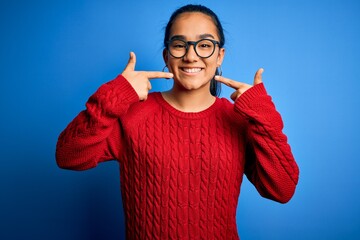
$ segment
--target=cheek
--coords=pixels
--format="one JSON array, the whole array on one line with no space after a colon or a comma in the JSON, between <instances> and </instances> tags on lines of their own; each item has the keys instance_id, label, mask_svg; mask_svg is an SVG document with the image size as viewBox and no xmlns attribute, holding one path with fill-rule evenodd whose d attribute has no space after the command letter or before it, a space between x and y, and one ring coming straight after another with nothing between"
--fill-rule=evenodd
<instances>
[{"instance_id":1,"label":"cheek","mask_svg":"<svg viewBox=\"0 0 360 240\"><path fill-rule=\"evenodd\" d=\"M169 70L169 72L174 72L175 68L176 69L175 65L173 61L168 61L167 66Z\"/></svg>"},{"instance_id":2,"label":"cheek","mask_svg":"<svg viewBox=\"0 0 360 240\"><path fill-rule=\"evenodd\" d=\"M209 71L210 70L211 72L216 70L216 69L219 65L217 59L215 58L213 59L207 63L207 67Z\"/></svg>"},{"instance_id":3,"label":"cheek","mask_svg":"<svg viewBox=\"0 0 360 240\"><path fill-rule=\"evenodd\" d=\"M174 71L178 71L178 68L181 64L182 59L177 59L170 57L168 60L167 65L169 69L169 70Z\"/></svg>"}]
</instances>

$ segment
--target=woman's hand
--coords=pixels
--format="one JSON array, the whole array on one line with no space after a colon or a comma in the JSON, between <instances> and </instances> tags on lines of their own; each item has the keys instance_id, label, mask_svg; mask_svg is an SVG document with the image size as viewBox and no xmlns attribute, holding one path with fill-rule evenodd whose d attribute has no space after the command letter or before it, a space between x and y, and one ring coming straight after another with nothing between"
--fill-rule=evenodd
<instances>
[{"instance_id":1,"label":"woman's hand","mask_svg":"<svg viewBox=\"0 0 360 240\"><path fill-rule=\"evenodd\" d=\"M264 70L263 68L260 68L256 73L254 77L254 81L253 85L250 85L245 83L239 82L220 76L215 76L215 80L219 82L221 82L230 87L236 90L236 91L231 94L231 96L230 96L233 101L235 101L246 91L252 87L252 86L257 84L262 83L262 74Z\"/></svg>"},{"instance_id":2,"label":"woman's hand","mask_svg":"<svg viewBox=\"0 0 360 240\"><path fill-rule=\"evenodd\" d=\"M173 78L173 73L161 72L137 71L135 71L136 59L135 53L131 52L130 53L130 57L128 63L126 67L122 73L122 76L125 77L134 89L138 95L140 100L142 101L147 99L148 93L150 89L151 91L151 86L150 79L161 78Z\"/></svg>"}]
</instances>

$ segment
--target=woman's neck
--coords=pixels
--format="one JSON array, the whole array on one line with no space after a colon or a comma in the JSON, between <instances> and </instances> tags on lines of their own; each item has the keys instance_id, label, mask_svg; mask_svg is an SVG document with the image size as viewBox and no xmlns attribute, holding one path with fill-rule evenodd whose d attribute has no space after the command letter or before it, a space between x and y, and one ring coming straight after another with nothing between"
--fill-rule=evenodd
<instances>
[{"instance_id":1,"label":"woman's neck","mask_svg":"<svg viewBox=\"0 0 360 240\"><path fill-rule=\"evenodd\" d=\"M191 90L184 90L173 87L171 90L162 93L163 98L173 107L178 110L184 112L199 112L205 110L211 106L215 102L216 98L212 96L209 89L205 89Z\"/></svg>"}]
</instances>

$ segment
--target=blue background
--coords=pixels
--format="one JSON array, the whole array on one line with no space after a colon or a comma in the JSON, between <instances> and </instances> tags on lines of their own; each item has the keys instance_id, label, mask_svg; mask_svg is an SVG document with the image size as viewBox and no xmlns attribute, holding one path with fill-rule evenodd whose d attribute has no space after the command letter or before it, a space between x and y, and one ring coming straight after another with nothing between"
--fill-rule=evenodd
<instances>
[{"instance_id":1,"label":"blue background","mask_svg":"<svg viewBox=\"0 0 360 240\"><path fill-rule=\"evenodd\" d=\"M0 239L124 239L124 223L120 191L118 164L114 162L105 163L92 170L81 172L67 171L57 168L54 157L57 138L59 134L78 112L82 110L87 99L99 86L121 73L128 59L129 51L136 51L138 70L161 70L164 65L162 58L163 29L171 13L189 1L84 1L39 1L3 0L0 4L0 122L0 165ZM359 140L359 120L360 2L344 0L314 1L284 1L276 0L220 1L194 1L205 4L218 13L226 31L226 56L223 65L224 76L252 84L254 72L261 66L265 69L263 80L284 120L286 133L301 171L299 184L294 197L288 204L283 205L261 198L251 184L246 179L243 185L237 213L238 230L243 239L360 239ZM159 91L171 88L171 81L153 80L153 90ZM232 91L224 86L222 96L229 97Z\"/></svg>"}]
</instances>

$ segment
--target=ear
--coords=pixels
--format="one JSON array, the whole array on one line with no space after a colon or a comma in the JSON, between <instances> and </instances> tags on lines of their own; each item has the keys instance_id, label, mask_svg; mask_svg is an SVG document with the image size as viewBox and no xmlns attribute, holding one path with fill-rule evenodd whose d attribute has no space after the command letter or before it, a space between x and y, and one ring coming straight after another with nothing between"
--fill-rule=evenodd
<instances>
[{"instance_id":1,"label":"ear","mask_svg":"<svg viewBox=\"0 0 360 240\"><path fill-rule=\"evenodd\" d=\"M165 65L167 65L168 59L168 52L166 48L164 48L163 53L163 59L165 63Z\"/></svg>"},{"instance_id":2,"label":"ear","mask_svg":"<svg viewBox=\"0 0 360 240\"><path fill-rule=\"evenodd\" d=\"M225 48L221 48L220 47L219 52L217 59L217 66L220 66L222 64L225 54Z\"/></svg>"}]
</instances>

